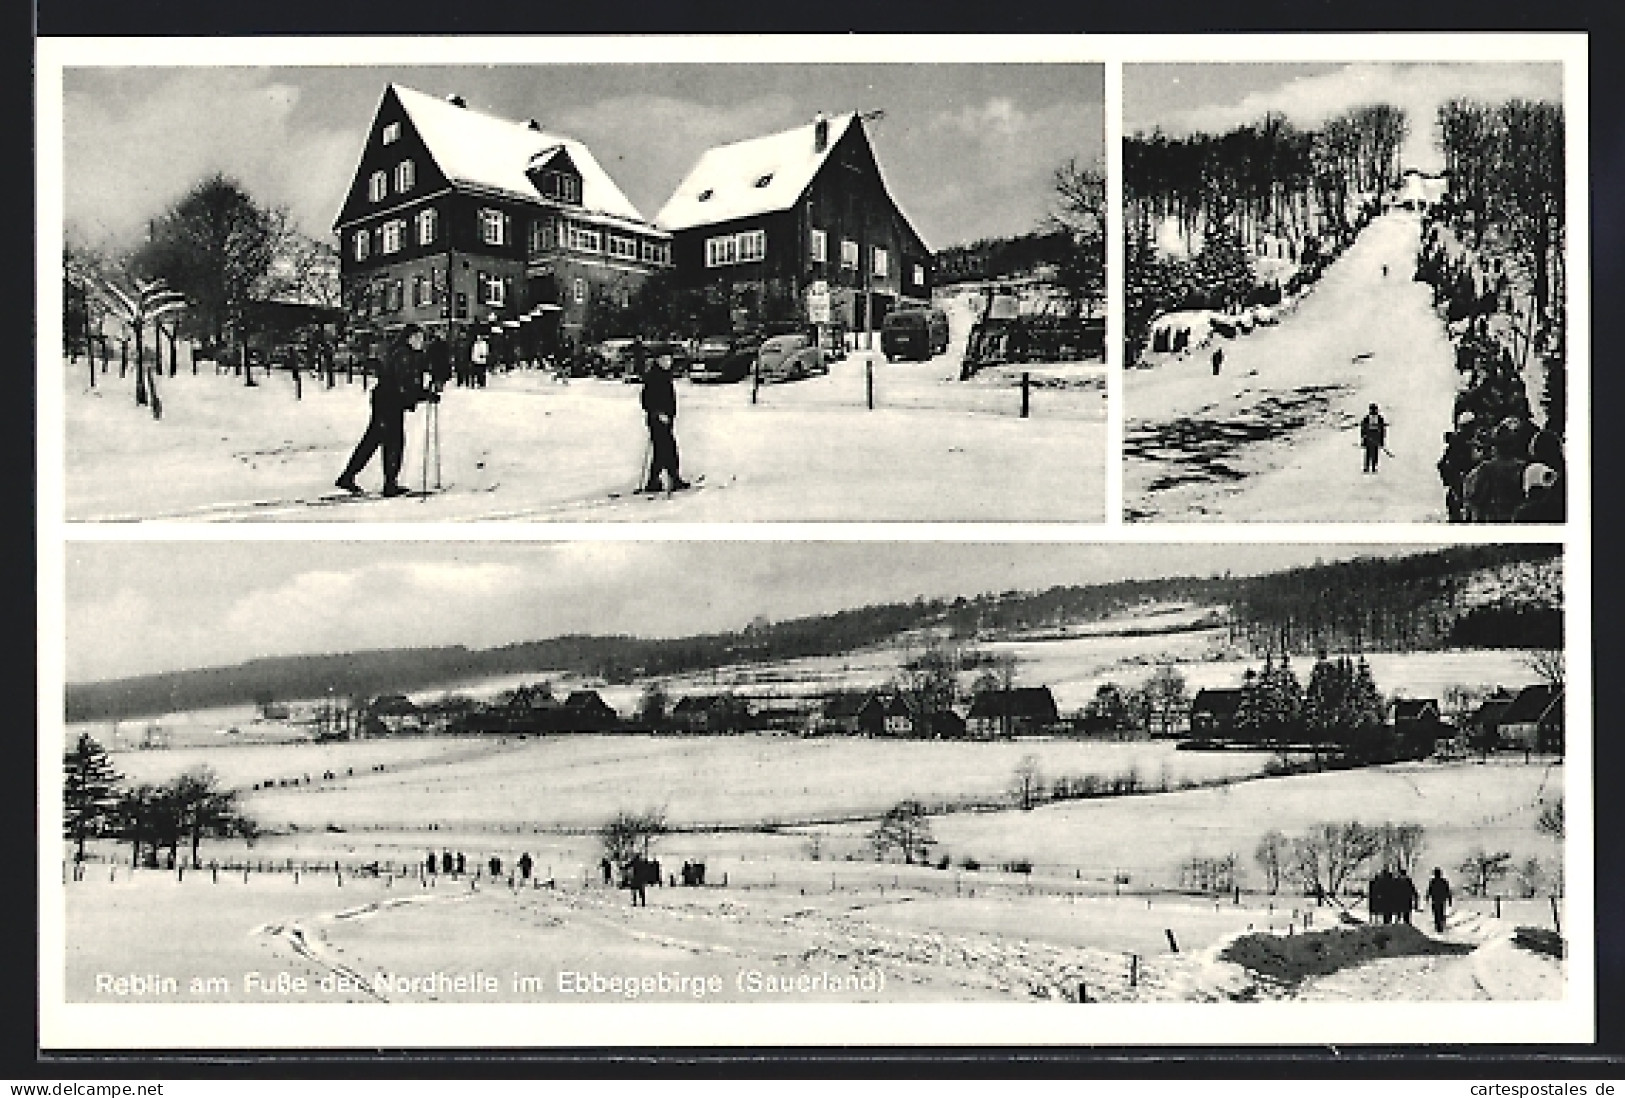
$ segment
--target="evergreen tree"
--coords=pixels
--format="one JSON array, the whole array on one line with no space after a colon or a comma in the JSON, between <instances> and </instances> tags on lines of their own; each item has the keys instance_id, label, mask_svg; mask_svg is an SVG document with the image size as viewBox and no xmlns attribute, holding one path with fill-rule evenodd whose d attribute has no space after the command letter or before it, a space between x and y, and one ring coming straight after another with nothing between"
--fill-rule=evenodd
<instances>
[{"instance_id":1,"label":"evergreen tree","mask_svg":"<svg viewBox=\"0 0 1625 1098\"><path fill-rule=\"evenodd\" d=\"M121 796L117 785L122 776L117 773L102 746L85 732L64 756L64 837L75 842L75 862L83 861L86 840L109 831Z\"/></svg>"}]
</instances>

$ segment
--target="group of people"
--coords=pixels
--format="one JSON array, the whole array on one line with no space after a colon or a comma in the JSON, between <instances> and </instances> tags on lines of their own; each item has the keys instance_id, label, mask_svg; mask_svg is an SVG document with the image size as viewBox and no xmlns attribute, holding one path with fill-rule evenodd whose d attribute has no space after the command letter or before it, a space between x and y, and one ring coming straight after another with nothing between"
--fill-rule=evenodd
<instances>
[{"instance_id":1,"label":"group of people","mask_svg":"<svg viewBox=\"0 0 1625 1098\"><path fill-rule=\"evenodd\" d=\"M1566 519L1566 473L1561 430L1537 426L1523 375L1509 345L1494 336L1491 320L1514 307L1511 281L1504 261L1497 259L1488 269L1466 250L1454 252L1447 245L1446 211L1430 212L1415 276L1433 287L1434 306L1444 306L1448 321L1465 325L1456 347L1456 367L1464 382L1453 409L1453 429L1443 435L1444 449L1437 466L1452 523L1557 523ZM1544 326L1532 339L1537 350L1551 343L1552 333Z\"/></svg>"},{"instance_id":2,"label":"group of people","mask_svg":"<svg viewBox=\"0 0 1625 1098\"><path fill-rule=\"evenodd\" d=\"M421 326L409 323L393 335L381 358L374 344L364 369L377 378L371 392L371 412L367 426L334 486L356 495L364 493L356 479L380 449L383 453L383 497L407 495L399 480L405 452L405 415L422 403L439 404L444 386L455 377L458 384L484 387L490 350L485 336L476 332L466 354L455 353L445 339L437 334L430 340ZM640 400L649 436L647 471L638 492L680 491L692 485L681 476L675 430L677 399L672 375L664 359L653 356L645 365L641 339L632 346L637 370L643 381Z\"/></svg>"},{"instance_id":3,"label":"group of people","mask_svg":"<svg viewBox=\"0 0 1625 1098\"><path fill-rule=\"evenodd\" d=\"M1371 923L1389 924L1400 922L1411 926L1411 913L1419 909L1422 897L1410 875L1401 868L1386 866L1369 880L1367 896ZM1445 928L1448 910L1452 903L1451 889L1440 868L1435 867L1427 888L1426 895L1433 918L1435 932L1442 933Z\"/></svg>"},{"instance_id":4,"label":"group of people","mask_svg":"<svg viewBox=\"0 0 1625 1098\"><path fill-rule=\"evenodd\" d=\"M425 875L432 876L442 875L455 878L466 875L467 869L466 856L462 853L443 850L438 853L431 848L424 859ZM535 864L529 852L522 852L515 864L516 877L520 881L529 881ZM487 867L490 877L494 879L502 877L504 864L500 856L492 855L488 860Z\"/></svg>"}]
</instances>

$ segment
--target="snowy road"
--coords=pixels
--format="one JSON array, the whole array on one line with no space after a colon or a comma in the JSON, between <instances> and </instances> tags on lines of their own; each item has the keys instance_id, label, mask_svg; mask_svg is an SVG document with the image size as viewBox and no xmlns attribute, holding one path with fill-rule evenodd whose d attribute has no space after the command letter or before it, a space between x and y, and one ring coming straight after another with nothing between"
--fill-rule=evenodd
<instances>
[{"instance_id":1,"label":"snowy road","mask_svg":"<svg viewBox=\"0 0 1625 1098\"><path fill-rule=\"evenodd\" d=\"M1426 285L1412 280L1420 230L1418 215L1396 210L1373 222L1305 299L1276 326L1212 344L1181 357L1159 356L1155 368L1129 371L1125 380L1125 509L1130 520L1159 520L1405 522L1446 520L1443 496L1434 466L1450 423L1456 381L1452 350ZM1370 403L1378 403L1389 426L1388 450L1378 475L1363 475L1356 425ZM1209 360L1214 347L1225 351L1221 377L1212 377Z\"/></svg>"},{"instance_id":2,"label":"snowy road","mask_svg":"<svg viewBox=\"0 0 1625 1098\"><path fill-rule=\"evenodd\" d=\"M498 375L486 390L449 389L439 410L444 493L428 497L310 505L327 493L367 420L367 399L359 383L328 389L308 378L297 401L288 375L278 375L251 389L229 375L181 373L161 381L166 416L158 423L131 401L129 381L105 374L87 391L83 365L65 368L65 517L70 521L705 521L1103 521L1106 417L1103 366L1065 366L1065 386L1034 389L1031 418L1019 419L1020 393L1015 377L993 371L971 383L957 383L958 358L950 353L927 363L874 363L875 409L866 408L866 366L861 354L836 364L828 376L763 388L755 405L748 384L700 386L679 382L678 436L685 474L706 474L705 489L668 498L633 497L648 440L635 386L593 379L560 384L533 372ZM408 415L404 482L414 489L422 483L424 411ZM380 482L377 459L359 480L374 493Z\"/></svg>"}]
</instances>

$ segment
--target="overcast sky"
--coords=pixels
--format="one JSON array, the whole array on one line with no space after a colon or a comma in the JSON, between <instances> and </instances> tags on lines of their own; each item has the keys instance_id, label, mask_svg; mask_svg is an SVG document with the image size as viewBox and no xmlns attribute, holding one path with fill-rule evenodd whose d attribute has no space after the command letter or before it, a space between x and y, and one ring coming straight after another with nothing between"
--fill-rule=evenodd
<instances>
[{"instance_id":1,"label":"overcast sky","mask_svg":"<svg viewBox=\"0 0 1625 1098\"><path fill-rule=\"evenodd\" d=\"M477 648L571 633L671 636L740 628L759 614L775 620L882 602L1097 583L1128 577L1264 572L1323 559L1422 551L1428 546L1055 544L1042 543L699 541L614 541L550 543L262 542L71 543L67 549L67 678L81 681L236 662L262 656L460 643Z\"/></svg>"},{"instance_id":2,"label":"overcast sky","mask_svg":"<svg viewBox=\"0 0 1625 1098\"><path fill-rule=\"evenodd\" d=\"M534 116L550 131L584 141L644 216L652 219L705 148L806 124L817 112L886 111L870 128L881 166L901 206L932 248L1035 229L1049 210L1053 169L1071 156L1094 168L1102 165L1104 76L1102 65L584 64L466 67L134 68L70 69L64 75L64 197L66 217L93 241L135 233L199 178L216 169L235 176L263 202L289 207L306 231L326 238L356 166L367 129L387 83L398 82L438 97L457 91L475 108L520 121Z\"/></svg>"},{"instance_id":3,"label":"overcast sky","mask_svg":"<svg viewBox=\"0 0 1625 1098\"><path fill-rule=\"evenodd\" d=\"M1436 147L1436 110L1442 103L1461 96L1498 104L1514 97L1562 102L1562 67L1555 63L1461 63L1439 64L1381 63L1281 64L1230 63L1226 64L1130 64L1123 67L1123 109L1125 134L1148 133L1157 128L1174 135L1222 131L1259 120L1269 111L1279 111L1304 129L1316 127L1329 117L1351 107L1385 103L1405 109L1412 130L1404 150L1405 164L1426 171L1440 170L1443 160Z\"/></svg>"}]
</instances>

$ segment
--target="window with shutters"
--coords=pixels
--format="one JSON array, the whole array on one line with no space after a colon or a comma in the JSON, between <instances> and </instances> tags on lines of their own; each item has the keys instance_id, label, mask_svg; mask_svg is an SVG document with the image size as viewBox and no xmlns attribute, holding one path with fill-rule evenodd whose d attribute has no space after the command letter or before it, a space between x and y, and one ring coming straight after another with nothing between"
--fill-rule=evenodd
<instances>
[{"instance_id":1,"label":"window with shutters","mask_svg":"<svg viewBox=\"0 0 1625 1098\"><path fill-rule=\"evenodd\" d=\"M382 225L382 234L381 249L384 254L394 254L401 251L405 226L405 222L400 220L390 220Z\"/></svg>"},{"instance_id":2,"label":"window with shutters","mask_svg":"<svg viewBox=\"0 0 1625 1098\"><path fill-rule=\"evenodd\" d=\"M810 245L811 259L815 262L822 263L827 262L827 235L824 230L812 229Z\"/></svg>"},{"instance_id":3,"label":"window with shutters","mask_svg":"<svg viewBox=\"0 0 1625 1098\"><path fill-rule=\"evenodd\" d=\"M386 174L382 171L376 171L369 177L369 200L375 203L381 201L387 196L388 188L388 182Z\"/></svg>"},{"instance_id":4,"label":"window with shutters","mask_svg":"<svg viewBox=\"0 0 1625 1098\"><path fill-rule=\"evenodd\" d=\"M506 216L502 211L491 208L481 208L479 212L480 237L483 243L490 245L502 245L507 243L505 230Z\"/></svg>"},{"instance_id":5,"label":"window with shutters","mask_svg":"<svg viewBox=\"0 0 1625 1098\"><path fill-rule=\"evenodd\" d=\"M412 299L414 307L421 307L427 304L429 299L427 280L421 275L415 275L413 279L413 292Z\"/></svg>"},{"instance_id":6,"label":"window with shutters","mask_svg":"<svg viewBox=\"0 0 1625 1098\"><path fill-rule=\"evenodd\" d=\"M398 193L404 193L411 190L415 185L415 166L412 160L408 159L400 162L395 168L395 188Z\"/></svg>"},{"instance_id":7,"label":"window with shutters","mask_svg":"<svg viewBox=\"0 0 1625 1098\"><path fill-rule=\"evenodd\" d=\"M841 248L841 264L842 268L857 269L859 265L860 250L856 241L842 239Z\"/></svg>"},{"instance_id":8,"label":"window with shutters","mask_svg":"<svg viewBox=\"0 0 1625 1098\"><path fill-rule=\"evenodd\" d=\"M876 277L886 277L889 272L889 254L887 250L876 246L872 251L872 263L871 270Z\"/></svg>"},{"instance_id":9,"label":"window with shutters","mask_svg":"<svg viewBox=\"0 0 1625 1098\"><path fill-rule=\"evenodd\" d=\"M370 256L370 238L367 229L361 229L355 233L353 241L353 254L356 261L365 261Z\"/></svg>"},{"instance_id":10,"label":"window with shutters","mask_svg":"<svg viewBox=\"0 0 1625 1098\"><path fill-rule=\"evenodd\" d=\"M417 240L418 245L428 245L433 243L436 237L438 216L436 210L431 208L420 211L416 216Z\"/></svg>"}]
</instances>

